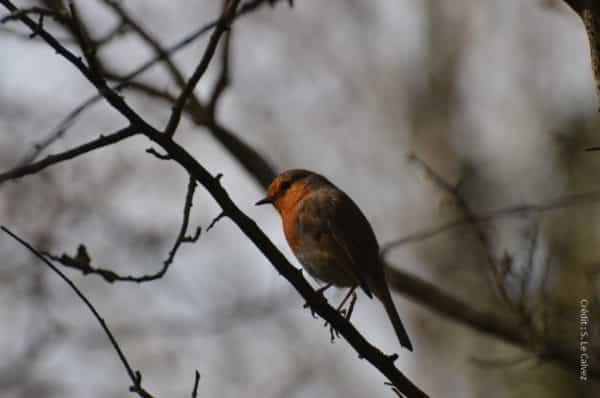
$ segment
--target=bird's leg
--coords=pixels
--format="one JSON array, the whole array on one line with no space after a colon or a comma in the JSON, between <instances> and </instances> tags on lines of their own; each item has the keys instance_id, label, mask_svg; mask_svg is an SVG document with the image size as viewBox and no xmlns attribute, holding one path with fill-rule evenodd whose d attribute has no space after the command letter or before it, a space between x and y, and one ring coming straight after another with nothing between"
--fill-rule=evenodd
<instances>
[{"instance_id":1,"label":"bird's leg","mask_svg":"<svg viewBox=\"0 0 600 398\"><path fill-rule=\"evenodd\" d=\"M355 291L357 286L353 286L349 291L341 302L335 310L343 316L349 321L354 308L354 306L357 300L357 296ZM339 331L336 329L326 321L323 326L329 326L330 330L331 342L333 343L336 337L339 337ZM344 307L346 303L351 296L352 298L348 307L348 310L345 310Z\"/></svg>"},{"instance_id":2,"label":"bird's leg","mask_svg":"<svg viewBox=\"0 0 600 398\"><path fill-rule=\"evenodd\" d=\"M346 314L346 319L349 321L353 311L355 303L356 303L357 299L357 295L354 289L355 289L354 287L351 291L352 298L348 307L347 316Z\"/></svg>"},{"instance_id":3,"label":"bird's leg","mask_svg":"<svg viewBox=\"0 0 600 398\"><path fill-rule=\"evenodd\" d=\"M336 310L343 315L346 316L346 319L349 320L357 298L356 293L355 295L356 286L353 286L344 298L339 305ZM348 311L344 310L343 308L346 303L351 296L353 298L352 299L349 306Z\"/></svg>"}]
</instances>

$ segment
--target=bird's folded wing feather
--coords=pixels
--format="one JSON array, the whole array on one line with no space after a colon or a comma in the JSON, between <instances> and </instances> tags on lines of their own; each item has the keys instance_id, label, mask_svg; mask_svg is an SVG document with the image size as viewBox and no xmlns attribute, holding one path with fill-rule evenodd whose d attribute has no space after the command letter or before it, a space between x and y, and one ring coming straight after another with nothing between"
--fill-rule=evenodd
<instances>
[{"instance_id":1,"label":"bird's folded wing feather","mask_svg":"<svg viewBox=\"0 0 600 398\"><path fill-rule=\"evenodd\" d=\"M359 276L362 285L374 278L368 276L372 272L380 272L377 268L378 264L379 248L375 235L370 224L358 206L343 192L337 190L337 205L333 207L336 210L332 221L330 227L335 238L339 245L343 247L351 259L355 271ZM372 298L370 286L365 289L368 296Z\"/></svg>"},{"instance_id":2,"label":"bird's folded wing feather","mask_svg":"<svg viewBox=\"0 0 600 398\"><path fill-rule=\"evenodd\" d=\"M369 267L377 267L378 245L370 224L356 204L342 191L335 189L329 190L320 190L314 201L308 198L306 205L313 208L308 213L319 217L315 220L319 225L327 227L336 244L347 257L355 278L368 296L372 297L371 289L368 283L369 277Z\"/></svg>"}]
</instances>

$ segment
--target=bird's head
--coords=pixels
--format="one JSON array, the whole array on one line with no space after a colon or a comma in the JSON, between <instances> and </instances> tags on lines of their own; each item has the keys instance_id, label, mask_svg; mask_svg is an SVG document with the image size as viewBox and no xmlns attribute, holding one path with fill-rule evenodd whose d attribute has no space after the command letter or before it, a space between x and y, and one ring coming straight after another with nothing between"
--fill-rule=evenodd
<instances>
[{"instance_id":1,"label":"bird's head","mask_svg":"<svg viewBox=\"0 0 600 398\"><path fill-rule=\"evenodd\" d=\"M298 201L315 188L314 184L315 180L325 179L319 175L310 171L301 169L290 169L278 175L269 186L267 190L267 196L255 204L260 205L272 203L279 212L285 211L298 203Z\"/></svg>"}]
</instances>

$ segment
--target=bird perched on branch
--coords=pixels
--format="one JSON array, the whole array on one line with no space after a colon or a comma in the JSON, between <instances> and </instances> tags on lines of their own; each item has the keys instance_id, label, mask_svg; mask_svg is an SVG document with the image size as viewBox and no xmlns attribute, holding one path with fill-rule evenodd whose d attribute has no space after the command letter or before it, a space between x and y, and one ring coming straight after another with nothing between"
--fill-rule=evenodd
<instances>
[{"instance_id":1,"label":"bird perched on branch","mask_svg":"<svg viewBox=\"0 0 600 398\"><path fill-rule=\"evenodd\" d=\"M351 288L351 294L357 286L361 287L368 297L372 298L373 294L382 302L395 330L401 345L412 352L412 345L392 300L390 292L385 279L383 265L379 255L379 246L371 225L359 208L350 197L323 176L307 170L293 169L282 173L269 185L266 198L259 201L255 205L273 204L282 218L284 233L291 249L308 273L326 284L322 291L332 285Z\"/></svg>"}]
</instances>

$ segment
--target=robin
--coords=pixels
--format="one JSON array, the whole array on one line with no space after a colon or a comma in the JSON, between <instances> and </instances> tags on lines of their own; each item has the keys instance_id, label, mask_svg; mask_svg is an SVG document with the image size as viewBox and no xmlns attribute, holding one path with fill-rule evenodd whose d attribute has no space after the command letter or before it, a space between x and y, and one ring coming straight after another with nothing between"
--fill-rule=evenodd
<instances>
[{"instance_id":1,"label":"robin","mask_svg":"<svg viewBox=\"0 0 600 398\"><path fill-rule=\"evenodd\" d=\"M266 198L259 201L255 205L273 204L282 218L284 233L290 248L308 273L325 284L324 290L332 285L354 289L359 285L368 297L372 298L373 294L382 302L395 330L401 345L412 352L412 345L392 300L390 292L385 279L383 265L379 255L379 246L372 227L362 212L352 199L322 175L302 169L293 169L281 173L268 187Z\"/></svg>"}]
</instances>

